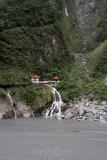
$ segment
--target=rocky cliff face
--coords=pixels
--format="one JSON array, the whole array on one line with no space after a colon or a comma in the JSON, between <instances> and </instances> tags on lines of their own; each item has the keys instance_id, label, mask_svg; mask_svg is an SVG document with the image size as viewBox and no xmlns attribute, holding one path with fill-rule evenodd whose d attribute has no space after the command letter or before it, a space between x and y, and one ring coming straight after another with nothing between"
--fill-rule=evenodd
<instances>
[{"instance_id":1,"label":"rocky cliff face","mask_svg":"<svg viewBox=\"0 0 107 160\"><path fill-rule=\"evenodd\" d=\"M107 0L58 0L60 1L52 0L31 0L33 1L25 0L5 0L0 2L0 86L5 85L21 84L30 82L30 75L36 73L43 76L50 78L54 75L59 75L62 79L62 83L60 89L67 100L72 97L77 96L86 92L91 92L93 87L96 93L100 94L101 98L103 97L101 92L96 91L96 83L93 82L93 77L96 82L96 77L100 77L100 82L101 82L107 72L106 66L107 62L106 57L107 49L105 43L102 45L107 38ZM80 56L85 53L89 53L89 55L94 55L90 57L89 68L96 60L96 67L91 67L95 69L94 76L92 76L92 82L87 82L87 78L84 72L83 66L85 63L85 70L87 70L87 56ZM78 52L83 65L74 57ZM104 95L104 99L106 96L106 91L104 89ZM102 89L106 88L100 83ZM99 50L99 46L101 45ZM93 50L91 54L90 53Z\"/></svg>"},{"instance_id":2,"label":"rocky cliff face","mask_svg":"<svg viewBox=\"0 0 107 160\"><path fill-rule=\"evenodd\" d=\"M42 1L35 0L31 3L26 0L23 1L23 3L16 1L17 2L5 0L4 2L0 2L0 12L1 16L0 25L0 67L3 68L13 65L17 68L22 68L24 67L31 72L42 70L50 70L50 68L61 67L60 59L64 61L68 61L69 57L72 53L82 53L91 50L96 47L99 25L101 23L101 19L104 15L105 10L106 0L67 0L69 1L61 0L58 2L54 0L47 0L42 6Z\"/></svg>"},{"instance_id":3,"label":"rocky cliff face","mask_svg":"<svg viewBox=\"0 0 107 160\"><path fill-rule=\"evenodd\" d=\"M90 47L92 46L92 42L95 41L97 35L96 35L97 33L96 32L98 23L100 16L102 16L103 11L104 13L105 0L75 0L75 2L77 9L76 13L78 21L79 24L81 29L82 29L82 33L84 49L86 52L86 50L90 50L91 49Z\"/></svg>"},{"instance_id":4,"label":"rocky cliff face","mask_svg":"<svg viewBox=\"0 0 107 160\"><path fill-rule=\"evenodd\" d=\"M67 1L63 1L63 5L65 10L65 15L69 17L69 19L71 27L73 24L73 32L75 36L74 40L79 43L76 43L82 47L82 51L84 52L88 52L97 46L97 40L98 36L102 31L101 29L103 26L102 18L103 20L105 13L106 15L106 7L105 7L107 4L106 0L71 0L73 1L69 0ZM81 48L80 50L77 52L81 52ZM76 40L75 39L76 37Z\"/></svg>"}]
</instances>

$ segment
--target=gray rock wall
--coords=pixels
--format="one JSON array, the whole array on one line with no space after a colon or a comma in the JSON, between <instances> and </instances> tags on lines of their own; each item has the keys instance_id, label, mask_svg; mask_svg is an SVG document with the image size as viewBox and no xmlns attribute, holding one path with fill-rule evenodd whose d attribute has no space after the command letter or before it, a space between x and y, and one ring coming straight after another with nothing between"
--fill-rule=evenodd
<instances>
[{"instance_id":1,"label":"gray rock wall","mask_svg":"<svg viewBox=\"0 0 107 160\"><path fill-rule=\"evenodd\" d=\"M84 52L90 51L93 46L92 42L96 39L96 35L97 27L99 20L103 14L104 10L104 5L105 7L106 0L75 0L73 1L72 4L74 4L74 1L75 1L75 7L76 5L75 12L75 13L74 12L74 10L72 14L74 14L75 14L74 16L76 15L78 23L78 25L80 30L78 34L82 35L82 39L81 40L83 44L83 48Z\"/></svg>"}]
</instances>

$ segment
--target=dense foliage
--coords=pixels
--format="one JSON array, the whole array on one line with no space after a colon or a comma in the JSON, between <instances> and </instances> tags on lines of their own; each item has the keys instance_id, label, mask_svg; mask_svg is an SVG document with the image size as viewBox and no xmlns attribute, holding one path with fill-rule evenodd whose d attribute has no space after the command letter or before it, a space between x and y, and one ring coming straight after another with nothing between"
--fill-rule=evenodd
<instances>
[{"instance_id":1,"label":"dense foliage","mask_svg":"<svg viewBox=\"0 0 107 160\"><path fill-rule=\"evenodd\" d=\"M31 108L33 111L37 111L41 109L40 108L44 107L42 106L46 107L47 104L51 102L52 98L52 94L49 88L44 86L30 86L26 87L20 87L15 89L14 87L12 90L12 94L16 102L17 101L21 101L28 105L30 110Z\"/></svg>"},{"instance_id":2,"label":"dense foliage","mask_svg":"<svg viewBox=\"0 0 107 160\"><path fill-rule=\"evenodd\" d=\"M87 65L89 65L90 73L95 74L103 74L101 75L107 74L107 40L105 41L98 46L95 50L90 53L88 61L89 64Z\"/></svg>"},{"instance_id":3,"label":"dense foliage","mask_svg":"<svg viewBox=\"0 0 107 160\"><path fill-rule=\"evenodd\" d=\"M107 1L105 1L105 5L103 11L100 16L98 22L98 26L96 30L97 30L97 41L100 42L101 42L107 39Z\"/></svg>"},{"instance_id":4,"label":"dense foliage","mask_svg":"<svg viewBox=\"0 0 107 160\"><path fill-rule=\"evenodd\" d=\"M95 41L92 48L96 49L89 54L89 60L90 80L86 78L85 72L83 68L79 62L74 58L76 53L82 53L83 49L83 43L81 34L83 33L78 24L78 20L76 16L76 10L75 1L67 0L69 1L59 0L4 0L0 0L0 85L30 84L31 74L38 74L41 76L47 77L51 79L53 75L57 75L61 78L61 82L58 88L60 91L64 100L67 101L72 98L86 94L93 94L95 98L106 99L107 91L106 93L106 88L103 83L103 79L104 79L107 73L107 41L107 7L105 7L104 11L99 18L95 20L97 35ZM51 97L50 90L45 88L37 87L31 88L24 87L20 88L14 88L12 89L14 96L25 101L30 107L39 108L45 105L51 101ZM69 16L66 16L64 12L65 3L68 7ZM0 93L0 97L3 98L3 91L1 88ZM94 48L98 45L98 48Z\"/></svg>"},{"instance_id":5,"label":"dense foliage","mask_svg":"<svg viewBox=\"0 0 107 160\"><path fill-rule=\"evenodd\" d=\"M28 26L33 27L37 27L47 25L54 23L57 18L58 18L58 14L57 5L56 1L52 0L45 0L47 1L42 0L38 1L40 0L5 0L1 2L0 3L0 29L1 31L14 28L17 27Z\"/></svg>"},{"instance_id":6,"label":"dense foliage","mask_svg":"<svg viewBox=\"0 0 107 160\"><path fill-rule=\"evenodd\" d=\"M70 46L70 39L67 39L68 35L64 34L63 31L66 32L66 29L70 33L69 29L65 28L63 14L61 10L61 1L58 2L54 0L45 0L47 1L39 0L22 0L24 1L18 0L5 0L0 2L0 63L1 73L3 72L4 76L0 75L0 82L2 82L10 79L10 84L20 81L19 79L22 79L22 71L24 75L29 74L29 78L32 73L36 73L43 74L51 72L55 67L60 69L62 65L67 65L67 61L70 57L70 48L67 44ZM8 68L13 75L14 79L9 77L8 74ZM14 75L19 72L18 78ZM13 83L12 80L13 79Z\"/></svg>"}]
</instances>

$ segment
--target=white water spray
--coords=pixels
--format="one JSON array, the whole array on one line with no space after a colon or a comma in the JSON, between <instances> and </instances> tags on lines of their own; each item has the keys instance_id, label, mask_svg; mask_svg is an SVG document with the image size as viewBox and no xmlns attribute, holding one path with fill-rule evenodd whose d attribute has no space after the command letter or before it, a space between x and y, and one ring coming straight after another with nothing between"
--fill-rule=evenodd
<instances>
[{"instance_id":1,"label":"white water spray","mask_svg":"<svg viewBox=\"0 0 107 160\"><path fill-rule=\"evenodd\" d=\"M46 109L45 114L45 118L53 118L62 119L62 114L61 109L64 104L61 97L60 93L56 90L57 89L48 85L48 87L50 87L52 91L53 95L53 102L50 108L48 109Z\"/></svg>"},{"instance_id":2,"label":"white water spray","mask_svg":"<svg viewBox=\"0 0 107 160\"><path fill-rule=\"evenodd\" d=\"M65 14L68 18L69 15L67 6L65 4L64 11L65 9Z\"/></svg>"},{"instance_id":3,"label":"white water spray","mask_svg":"<svg viewBox=\"0 0 107 160\"><path fill-rule=\"evenodd\" d=\"M5 93L9 101L11 107L14 114L14 119L17 119L17 115L16 111L14 107L14 103L11 95L9 90L8 89Z\"/></svg>"}]
</instances>

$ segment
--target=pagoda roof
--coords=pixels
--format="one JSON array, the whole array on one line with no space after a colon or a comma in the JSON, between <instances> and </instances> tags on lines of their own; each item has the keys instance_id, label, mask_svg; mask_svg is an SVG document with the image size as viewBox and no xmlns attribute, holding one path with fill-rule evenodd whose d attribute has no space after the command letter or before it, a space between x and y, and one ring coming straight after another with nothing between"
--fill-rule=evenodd
<instances>
[{"instance_id":1,"label":"pagoda roof","mask_svg":"<svg viewBox=\"0 0 107 160\"><path fill-rule=\"evenodd\" d=\"M57 80L61 79L57 76L53 77L53 80Z\"/></svg>"}]
</instances>

